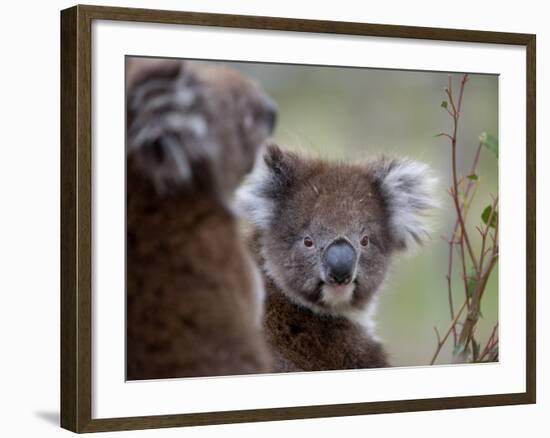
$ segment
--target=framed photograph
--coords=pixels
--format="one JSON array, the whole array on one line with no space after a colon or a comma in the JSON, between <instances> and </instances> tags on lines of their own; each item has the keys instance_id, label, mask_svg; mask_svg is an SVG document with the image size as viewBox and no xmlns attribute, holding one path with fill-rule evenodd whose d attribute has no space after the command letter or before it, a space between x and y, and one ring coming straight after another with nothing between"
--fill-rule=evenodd
<instances>
[{"instance_id":1,"label":"framed photograph","mask_svg":"<svg viewBox=\"0 0 550 438\"><path fill-rule=\"evenodd\" d=\"M61 11L61 426L76 433L535 403L535 358L535 35L387 25L87 6L77 6Z\"/></svg>"}]
</instances>

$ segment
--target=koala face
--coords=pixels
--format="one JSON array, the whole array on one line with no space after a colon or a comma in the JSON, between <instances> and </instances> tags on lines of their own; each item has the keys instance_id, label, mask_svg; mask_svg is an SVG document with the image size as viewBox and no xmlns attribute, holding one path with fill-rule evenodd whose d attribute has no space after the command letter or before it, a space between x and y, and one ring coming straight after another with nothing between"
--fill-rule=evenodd
<instances>
[{"instance_id":1,"label":"koala face","mask_svg":"<svg viewBox=\"0 0 550 438\"><path fill-rule=\"evenodd\" d=\"M225 66L212 66L187 62L138 58L128 60L127 73L127 84L128 158L130 164L135 166L150 179L159 193L171 192L191 187L195 190L209 191L223 195L231 193L245 174L252 168L258 148L273 130L277 113L275 103L249 78Z\"/></svg>"},{"instance_id":2,"label":"koala face","mask_svg":"<svg viewBox=\"0 0 550 438\"><path fill-rule=\"evenodd\" d=\"M393 252L405 248L413 242L420 242L427 232L421 220L424 211L433 206L431 190L434 181L425 165L408 160L381 160L360 164L333 163L319 160L305 159L270 145L252 174L238 192L237 206L256 226L259 232L259 243L265 271L283 292L296 302L321 313L344 314L349 311L365 309L371 298L383 281Z\"/></svg>"}]
</instances>

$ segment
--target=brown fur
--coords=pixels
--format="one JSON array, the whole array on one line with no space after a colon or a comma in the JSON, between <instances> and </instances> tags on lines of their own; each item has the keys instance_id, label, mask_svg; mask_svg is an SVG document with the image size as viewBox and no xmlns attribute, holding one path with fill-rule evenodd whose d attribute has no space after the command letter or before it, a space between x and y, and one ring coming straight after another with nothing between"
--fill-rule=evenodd
<instances>
[{"instance_id":1,"label":"brown fur","mask_svg":"<svg viewBox=\"0 0 550 438\"><path fill-rule=\"evenodd\" d=\"M263 372L269 369L269 359L257 323L257 298L245 250L238 244L239 238L234 217L210 199L198 197L192 201L193 208L189 209L191 199L179 198L155 198L154 194L143 196L149 189L134 186L128 195L127 271L127 366L129 380L140 379L219 375ZM136 178L129 174L129 180L136 184Z\"/></svg>"},{"instance_id":2,"label":"brown fur","mask_svg":"<svg viewBox=\"0 0 550 438\"><path fill-rule=\"evenodd\" d=\"M304 307L291 302L277 288L272 281L268 281L266 285L267 298L266 303L265 329L268 342L274 357L274 368L276 372L356 369L388 366L385 352L380 344L369 337L364 328L342 316L328 315L320 315Z\"/></svg>"},{"instance_id":3,"label":"brown fur","mask_svg":"<svg viewBox=\"0 0 550 438\"><path fill-rule=\"evenodd\" d=\"M257 148L272 129L260 118L253 127L242 126L243 111L255 105L261 110L263 96L258 87L236 72L226 69L190 68L187 64L167 65L141 65L145 72L140 74L132 66L132 84L137 88L143 81L159 79L170 82L181 68L188 69L189 79L187 83L196 95L193 106L184 111L208 120L208 133L200 142L189 132L167 133L177 136L179 148L191 167L192 173L184 178L170 180L169 191L160 191L151 177L157 167L170 164L162 153L157 158L145 149L162 146L162 142L131 145L127 163L127 379L144 379L258 373L270 370L270 357L260 327L262 290L254 281L254 265L239 236L235 218L226 206L226 198L253 163ZM129 113L129 127L140 115L140 106ZM202 154L202 147L219 148L213 155ZM165 112L173 111L172 106L166 106ZM129 89L130 98L137 90ZM175 114L187 118L187 113ZM189 153L191 145L195 150Z\"/></svg>"}]
</instances>

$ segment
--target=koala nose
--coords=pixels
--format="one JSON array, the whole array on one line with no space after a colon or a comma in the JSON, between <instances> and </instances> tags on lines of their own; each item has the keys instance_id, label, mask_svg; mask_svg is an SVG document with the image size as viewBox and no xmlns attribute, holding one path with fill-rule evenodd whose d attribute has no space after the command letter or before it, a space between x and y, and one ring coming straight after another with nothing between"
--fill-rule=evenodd
<instances>
[{"instance_id":1,"label":"koala nose","mask_svg":"<svg viewBox=\"0 0 550 438\"><path fill-rule=\"evenodd\" d=\"M327 247L324 253L324 263L328 281L338 284L348 284L352 278L356 260L356 254L354 249L351 244L344 239L337 239Z\"/></svg>"},{"instance_id":2,"label":"koala nose","mask_svg":"<svg viewBox=\"0 0 550 438\"><path fill-rule=\"evenodd\" d=\"M270 134L272 133L275 127L277 119L278 109L277 105L274 100L270 97L266 95L264 98L265 116L266 123Z\"/></svg>"}]
</instances>

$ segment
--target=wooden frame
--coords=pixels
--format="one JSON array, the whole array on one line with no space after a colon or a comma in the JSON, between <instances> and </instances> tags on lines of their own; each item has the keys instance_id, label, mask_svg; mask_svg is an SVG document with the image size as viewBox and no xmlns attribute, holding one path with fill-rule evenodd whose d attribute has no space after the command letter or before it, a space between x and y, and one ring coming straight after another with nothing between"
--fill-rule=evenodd
<instances>
[{"instance_id":1,"label":"wooden frame","mask_svg":"<svg viewBox=\"0 0 550 438\"><path fill-rule=\"evenodd\" d=\"M536 209L535 136L536 82L535 73L536 35L447 29L249 16L87 6L76 6L61 12L61 426L75 432L87 432L294 419L503 405L536 403L536 349L535 233ZM100 19L130 21L326 33L518 45L526 47L527 101L527 243L526 300L527 310L526 343L527 349L526 392L522 393L377 402L191 414L102 419L92 419L91 380L91 351L92 347L91 314L91 168L91 21Z\"/></svg>"}]
</instances>

